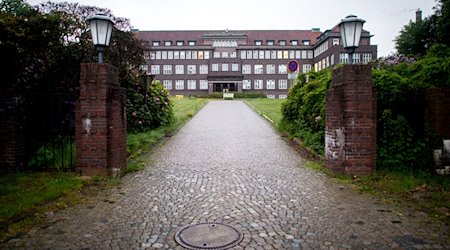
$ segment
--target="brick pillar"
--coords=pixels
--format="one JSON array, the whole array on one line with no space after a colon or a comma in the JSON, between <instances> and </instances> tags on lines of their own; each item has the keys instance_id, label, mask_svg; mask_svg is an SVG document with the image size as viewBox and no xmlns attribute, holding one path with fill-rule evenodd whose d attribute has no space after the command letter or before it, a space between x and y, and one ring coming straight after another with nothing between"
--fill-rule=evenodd
<instances>
[{"instance_id":1,"label":"brick pillar","mask_svg":"<svg viewBox=\"0 0 450 250\"><path fill-rule=\"evenodd\" d=\"M24 117L24 113L22 108L23 98L19 96L0 96L0 173L5 173L24 166L25 145Z\"/></svg>"},{"instance_id":2,"label":"brick pillar","mask_svg":"<svg viewBox=\"0 0 450 250\"><path fill-rule=\"evenodd\" d=\"M240 82L237 82L237 91L238 93L242 93L243 89L243 85L242 81L238 81Z\"/></svg>"},{"instance_id":3,"label":"brick pillar","mask_svg":"<svg viewBox=\"0 0 450 250\"><path fill-rule=\"evenodd\" d=\"M327 92L326 100L325 143L325 150L326 166L336 172L348 175L366 175L375 170L376 162L376 98L373 86L370 65L346 65L333 71L332 85Z\"/></svg>"},{"instance_id":4,"label":"brick pillar","mask_svg":"<svg viewBox=\"0 0 450 250\"><path fill-rule=\"evenodd\" d=\"M427 105L425 111L425 119L433 129L438 135L445 139L450 139L450 91L450 87L440 87L442 88L425 89L425 98Z\"/></svg>"},{"instance_id":5,"label":"brick pillar","mask_svg":"<svg viewBox=\"0 0 450 250\"><path fill-rule=\"evenodd\" d=\"M126 153L126 122L125 111L126 93L124 88L120 87L119 82L118 72L116 68L108 64L85 63L87 64L81 64L80 73L80 96L76 106L76 131L77 169L84 175L95 175L117 177L124 175L127 170Z\"/></svg>"}]
</instances>

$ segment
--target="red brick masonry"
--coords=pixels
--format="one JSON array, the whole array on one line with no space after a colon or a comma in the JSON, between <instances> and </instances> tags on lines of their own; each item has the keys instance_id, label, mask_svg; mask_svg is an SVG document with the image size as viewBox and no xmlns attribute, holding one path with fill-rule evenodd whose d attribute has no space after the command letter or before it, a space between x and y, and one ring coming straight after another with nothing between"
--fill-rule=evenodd
<instances>
[{"instance_id":1,"label":"red brick masonry","mask_svg":"<svg viewBox=\"0 0 450 250\"><path fill-rule=\"evenodd\" d=\"M327 92L326 107L326 117L325 150L326 166L336 172L348 175L366 175L371 173L375 169L376 159L376 96L373 86L371 75L371 65L346 65L333 71L333 76L332 85Z\"/></svg>"},{"instance_id":2,"label":"red brick masonry","mask_svg":"<svg viewBox=\"0 0 450 250\"><path fill-rule=\"evenodd\" d=\"M76 131L77 169L84 175L96 175L118 177L124 175L127 169L126 156L127 158L126 143L126 122L125 111L126 93L124 88L120 87L117 69L109 64L105 64L87 63L88 64L81 64L80 77L80 96L76 106Z\"/></svg>"}]
</instances>

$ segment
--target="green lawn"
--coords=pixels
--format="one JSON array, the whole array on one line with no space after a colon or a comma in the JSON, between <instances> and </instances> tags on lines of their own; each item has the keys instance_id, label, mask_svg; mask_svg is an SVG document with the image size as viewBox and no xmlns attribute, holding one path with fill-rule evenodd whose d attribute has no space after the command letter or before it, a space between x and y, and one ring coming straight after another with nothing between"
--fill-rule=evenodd
<instances>
[{"instance_id":1,"label":"green lawn","mask_svg":"<svg viewBox=\"0 0 450 250\"><path fill-rule=\"evenodd\" d=\"M268 118L274 123L275 127L279 127L282 117L281 109L282 103L286 100L280 99L267 99L263 98L265 99L247 99L246 102L259 113L264 116Z\"/></svg>"}]
</instances>

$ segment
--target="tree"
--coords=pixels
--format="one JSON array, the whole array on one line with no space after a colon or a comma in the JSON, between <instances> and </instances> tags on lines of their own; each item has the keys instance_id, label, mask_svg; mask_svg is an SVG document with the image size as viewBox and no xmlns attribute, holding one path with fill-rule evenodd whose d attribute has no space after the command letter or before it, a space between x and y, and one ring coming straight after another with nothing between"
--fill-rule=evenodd
<instances>
[{"instance_id":1,"label":"tree","mask_svg":"<svg viewBox=\"0 0 450 250\"><path fill-rule=\"evenodd\" d=\"M34 11L32 7L27 3L22 0L1 0L0 3L0 13L6 13L15 16L21 16L29 14L29 13Z\"/></svg>"}]
</instances>

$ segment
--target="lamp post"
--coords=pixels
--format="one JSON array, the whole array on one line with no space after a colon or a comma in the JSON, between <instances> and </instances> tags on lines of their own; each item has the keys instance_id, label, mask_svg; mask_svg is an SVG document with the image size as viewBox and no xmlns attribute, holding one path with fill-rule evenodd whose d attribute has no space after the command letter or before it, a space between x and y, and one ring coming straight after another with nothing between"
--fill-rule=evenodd
<instances>
[{"instance_id":1,"label":"lamp post","mask_svg":"<svg viewBox=\"0 0 450 250\"><path fill-rule=\"evenodd\" d=\"M353 54L355 50L359 45L360 40L362 32L362 28L365 20L358 18L354 15L349 15L344 20L343 18L339 24L341 36L343 47L348 51L349 57L349 64L353 64Z\"/></svg>"},{"instance_id":2,"label":"lamp post","mask_svg":"<svg viewBox=\"0 0 450 250\"><path fill-rule=\"evenodd\" d=\"M110 18L104 14L99 14L96 15L87 19L89 23L91 31L92 38L94 46L97 48L98 54L98 63L104 63L104 53L105 47L109 46L112 30L114 24Z\"/></svg>"}]
</instances>

